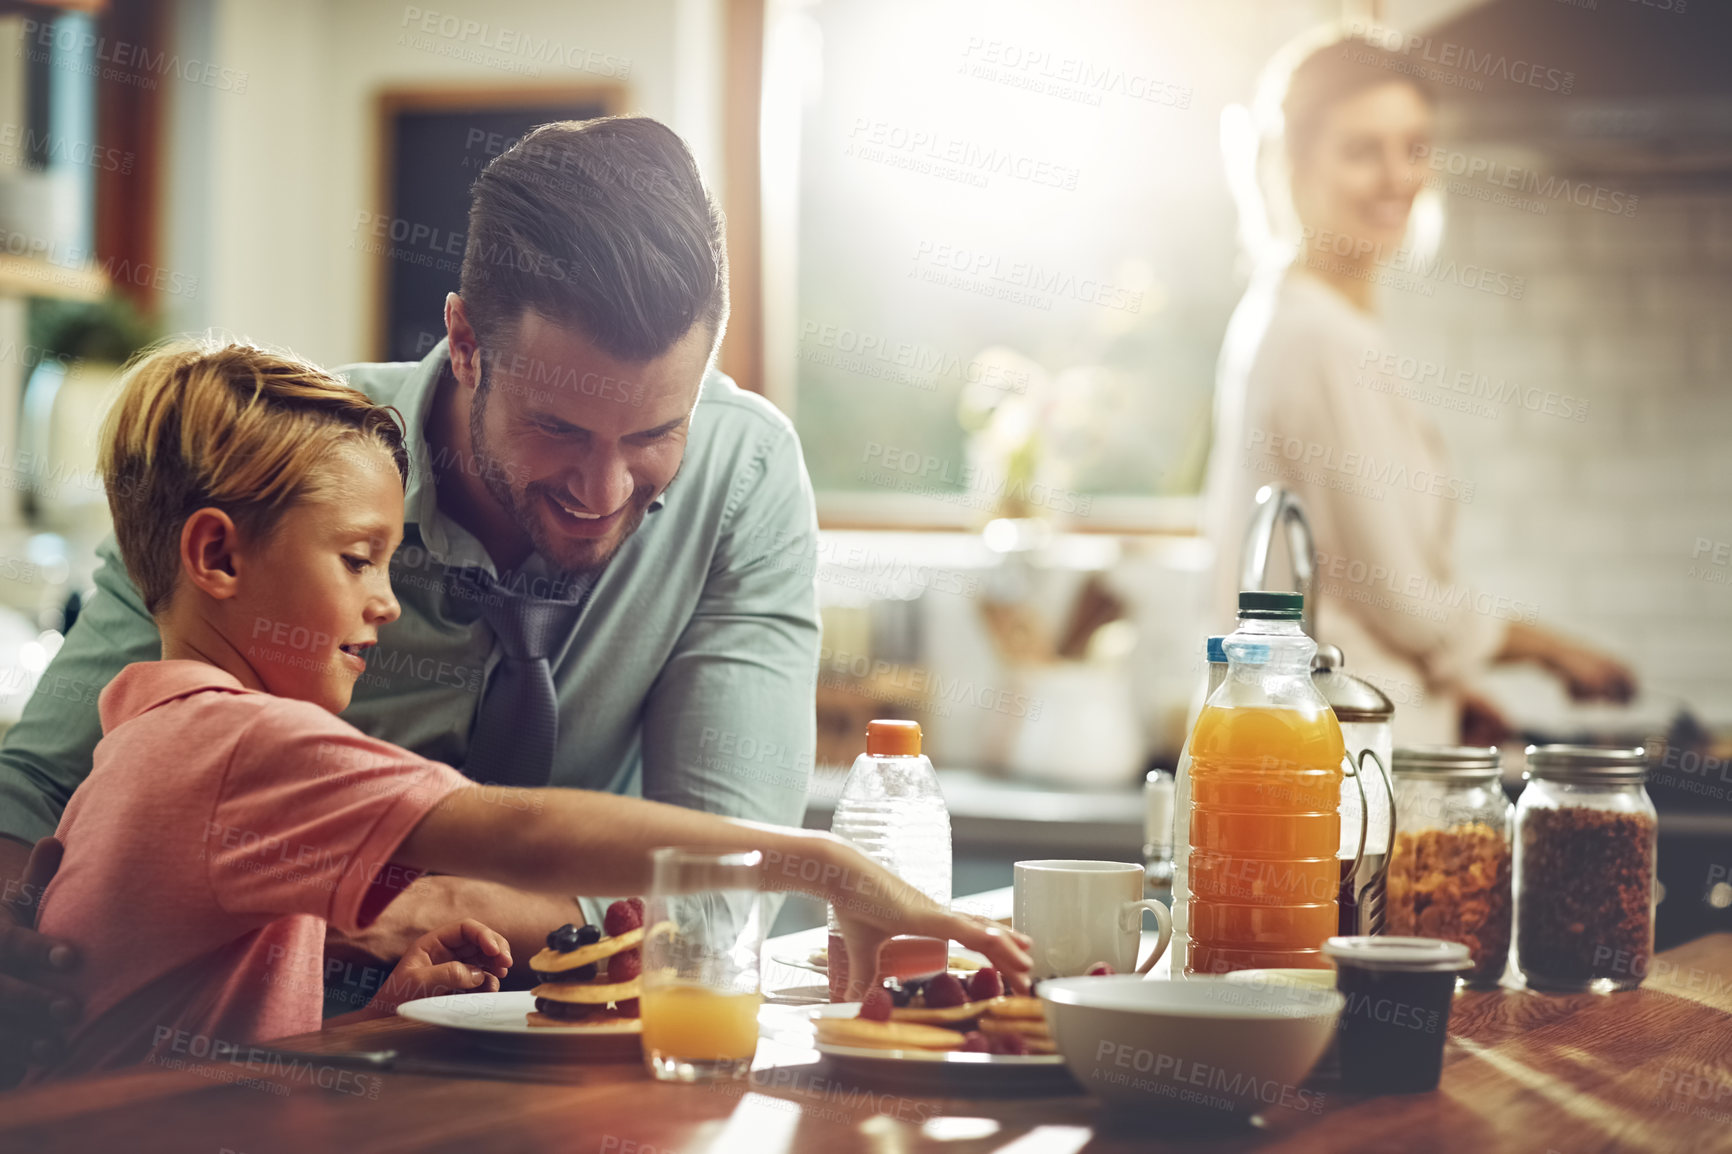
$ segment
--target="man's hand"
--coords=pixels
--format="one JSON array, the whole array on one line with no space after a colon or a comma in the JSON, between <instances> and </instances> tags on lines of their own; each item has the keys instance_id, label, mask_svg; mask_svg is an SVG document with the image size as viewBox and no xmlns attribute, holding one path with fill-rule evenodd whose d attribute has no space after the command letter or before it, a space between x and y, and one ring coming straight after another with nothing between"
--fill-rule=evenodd
<instances>
[{"instance_id":1,"label":"man's hand","mask_svg":"<svg viewBox=\"0 0 1732 1154\"><path fill-rule=\"evenodd\" d=\"M42 893L59 868L65 846L51 836L38 841L19 869L19 859L24 857L23 845L0 837L0 875L6 878L0 898L0 1087L12 1086L22 1077L26 1065L51 1062L64 1048L67 1030L77 1023L83 1011L77 998L44 983L74 970L79 960L73 945L35 933L36 917Z\"/></svg>"},{"instance_id":2,"label":"man's hand","mask_svg":"<svg viewBox=\"0 0 1732 1154\"><path fill-rule=\"evenodd\" d=\"M382 911L374 923L357 934L342 940L389 964L406 955L422 937L438 928L470 917L483 922L505 939L512 955L521 959L527 972L527 959L539 949L548 932L568 922L581 921L581 914L573 900L553 895L526 893L504 885L449 875L425 875L418 878Z\"/></svg>"},{"instance_id":3,"label":"man's hand","mask_svg":"<svg viewBox=\"0 0 1732 1154\"><path fill-rule=\"evenodd\" d=\"M394 1011L399 1004L420 998L467 992L495 992L511 969L512 958L506 938L473 919L463 919L420 937L404 955L369 1006L370 1010Z\"/></svg>"}]
</instances>

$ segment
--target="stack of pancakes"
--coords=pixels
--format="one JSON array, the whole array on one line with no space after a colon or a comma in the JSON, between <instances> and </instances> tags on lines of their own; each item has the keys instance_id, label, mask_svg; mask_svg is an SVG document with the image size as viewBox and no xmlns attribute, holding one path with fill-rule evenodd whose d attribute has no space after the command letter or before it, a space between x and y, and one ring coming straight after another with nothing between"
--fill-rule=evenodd
<instances>
[{"instance_id":1,"label":"stack of pancakes","mask_svg":"<svg viewBox=\"0 0 1732 1154\"><path fill-rule=\"evenodd\" d=\"M831 1045L874 1049L963 1050L967 1033L977 1030L986 1035L1020 1035L1029 1054L1053 1054L1057 1052L1037 998L1007 995L944 1008L902 1007L892 1009L890 1021L876 1021L859 1018L817 1018L816 1024L818 1040Z\"/></svg>"},{"instance_id":2,"label":"stack of pancakes","mask_svg":"<svg viewBox=\"0 0 1732 1154\"><path fill-rule=\"evenodd\" d=\"M536 1010L528 1016L530 1026L580 1027L604 1032L641 1033L638 1000L642 988L640 946L645 932L642 926L565 952L545 948L531 959L530 966L540 982L533 990ZM609 980L609 963L616 958L615 967L625 980Z\"/></svg>"}]
</instances>

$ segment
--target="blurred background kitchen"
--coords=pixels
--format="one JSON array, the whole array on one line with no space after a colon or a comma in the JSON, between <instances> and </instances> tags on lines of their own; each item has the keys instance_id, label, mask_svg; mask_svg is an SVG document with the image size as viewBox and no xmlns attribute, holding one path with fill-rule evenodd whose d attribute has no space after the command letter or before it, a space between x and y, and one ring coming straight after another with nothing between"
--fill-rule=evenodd
<instances>
[{"instance_id":1,"label":"blurred background kitchen","mask_svg":"<svg viewBox=\"0 0 1732 1154\"><path fill-rule=\"evenodd\" d=\"M1532 668L1488 670L1472 686L1507 722L1505 780L1516 790L1527 741L1647 744L1661 823L1659 947L1732 923L1732 143L1732 9L1711 0L1102 0L1079 4L960 0L434 0L438 7L385 0L88 0L0 7L0 728L16 719L86 590L107 512L95 471L93 431L118 364L156 336L209 329L280 345L325 364L421 357L441 336L439 301L457 284L468 183L530 125L624 111L662 118L688 140L728 213L734 300L721 367L794 417L825 528L818 553L777 559L815 572L825 615L816 750L780 751L790 766L817 762L810 821L821 824L870 717L914 717L944 778L956 832L958 894L1007 883L1017 857L1139 857L1144 772L1174 764L1204 671L1203 637L1230 629L1209 598L1215 558L1202 503L1222 338L1249 276L1229 162L1253 125L1256 78L1279 47L1325 21L1388 29L1440 98L1417 214L1444 269L1381 289L1383 318L1403 356L1382 372L1441 428L1454 460L1458 564L1486 596L1472 612L1551 625L1628 665L1641 691L1626 704L1581 704ZM1401 745L1403 712L1433 691L1419 680L1383 679ZM1361 578L1324 573L1323 598L1356 596Z\"/></svg>"}]
</instances>

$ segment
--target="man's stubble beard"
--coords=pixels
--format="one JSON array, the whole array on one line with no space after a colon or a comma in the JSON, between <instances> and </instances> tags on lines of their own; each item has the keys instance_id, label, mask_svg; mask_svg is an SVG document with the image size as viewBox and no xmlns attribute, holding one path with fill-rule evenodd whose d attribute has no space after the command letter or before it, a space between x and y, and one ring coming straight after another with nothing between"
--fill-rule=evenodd
<instances>
[{"instance_id":1,"label":"man's stubble beard","mask_svg":"<svg viewBox=\"0 0 1732 1154\"><path fill-rule=\"evenodd\" d=\"M511 471L492 453L484 428L484 414L490 386L484 365L482 382L470 412L470 450L484 485L495 501L510 512L519 529L530 539L535 551L556 567L562 577L575 578L598 575L641 524L655 493L651 486L638 486L634 491L621 528L611 538L590 542L554 539L547 530L542 495L553 487L527 483L520 493L510 485ZM569 556L560 552L561 545L571 549Z\"/></svg>"}]
</instances>

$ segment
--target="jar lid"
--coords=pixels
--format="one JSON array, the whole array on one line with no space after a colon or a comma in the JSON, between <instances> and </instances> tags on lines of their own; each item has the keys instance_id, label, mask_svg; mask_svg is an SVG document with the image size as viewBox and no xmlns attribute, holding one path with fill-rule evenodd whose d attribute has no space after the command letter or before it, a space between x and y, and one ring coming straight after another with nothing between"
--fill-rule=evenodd
<instances>
[{"instance_id":1,"label":"jar lid","mask_svg":"<svg viewBox=\"0 0 1732 1154\"><path fill-rule=\"evenodd\" d=\"M1389 698L1371 683L1347 673L1341 667L1345 663L1341 650L1332 644L1321 643L1312 661L1312 679L1314 687L1330 706L1338 721L1346 723L1387 722L1393 717L1394 707Z\"/></svg>"},{"instance_id":2,"label":"jar lid","mask_svg":"<svg viewBox=\"0 0 1732 1154\"><path fill-rule=\"evenodd\" d=\"M1641 783L1647 776L1647 758L1644 748L1616 748L1570 745L1527 746L1526 752L1527 768L1523 773L1524 780L1536 777L1552 780L1609 783Z\"/></svg>"},{"instance_id":3,"label":"jar lid","mask_svg":"<svg viewBox=\"0 0 1732 1154\"><path fill-rule=\"evenodd\" d=\"M1434 745L1395 748L1392 755L1391 770L1392 774L1437 779L1480 780L1498 776L1500 768L1500 754L1497 747L1487 747Z\"/></svg>"},{"instance_id":4,"label":"jar lid","mask_svg":"<svg viewBox=\"0 0 1732 1154\"><path fill-rule=\"evenodd\" d=\"M1322 950L1337 966L1346 964L1366 969L1390 972L1453 972L1472 967L1471 954L1466 944L1434 938L1377 936L1329 937Z\"/></svg>"}]
</instances>

